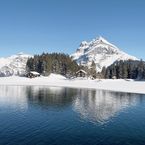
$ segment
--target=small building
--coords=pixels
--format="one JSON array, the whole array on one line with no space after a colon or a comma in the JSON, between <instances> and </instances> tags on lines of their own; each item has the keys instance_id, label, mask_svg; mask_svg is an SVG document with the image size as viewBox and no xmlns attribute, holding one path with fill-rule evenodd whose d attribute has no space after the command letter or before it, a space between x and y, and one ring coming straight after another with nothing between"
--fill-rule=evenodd
<instances>
[{"instance_id":1,"label":"small building","mask_svg":"<svg viewBox=\"0 0 145 145\"><path fill-rule=\"evenodd\" d=\"M76 77L87 77L87 72L81 69L80 70L76 72Z\"/></svg>"},{"instance_id":2,"label":"small building","mask_svg":"<svg viewBox=\"0 0 145 145\"><path fill-rule=\"evenodd\" d=\"M117 77L116 76L112 76L112 79L117 79Z\"/></svg>"},{"instance_id":3,"label":"small building","mask_svg":"<svg viewBox=\"0 0 145 145\"><path fill-rule=\"evenodd\" d=\"M39 73L35 71L31 71L27 73L26 76L26 77L31 78L40 77L40 73Z\"/></svg>"}]
</instances>

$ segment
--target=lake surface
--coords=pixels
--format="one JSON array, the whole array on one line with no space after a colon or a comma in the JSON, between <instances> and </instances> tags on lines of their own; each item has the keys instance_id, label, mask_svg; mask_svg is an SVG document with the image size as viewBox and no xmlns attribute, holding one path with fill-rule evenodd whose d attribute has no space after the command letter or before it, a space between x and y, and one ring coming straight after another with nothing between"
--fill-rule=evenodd
<instances>
[{"instance_id":1,"label":"lake surface","mask_svg":"<svg viewBox=\"0 0 145 145\"><path fill-rule=\"evenodd\" d=\"M145 95L126 93L112 92L108 91L80 89L65 88L59 87L17 86L0 86L0 145L145 145Z\"/></svg>"}]
</instances>

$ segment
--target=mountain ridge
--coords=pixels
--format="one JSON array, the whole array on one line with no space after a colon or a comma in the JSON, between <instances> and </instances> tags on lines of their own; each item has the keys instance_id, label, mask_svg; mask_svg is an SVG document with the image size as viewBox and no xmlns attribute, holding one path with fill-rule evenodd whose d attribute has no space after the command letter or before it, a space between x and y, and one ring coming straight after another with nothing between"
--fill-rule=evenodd
<instances>
[{"instance_id":1,"label":"mountain ridge","mask_svg":"<svg viewBox=\"0 0 145 145\"><path fill-rule=\"evenodd\" d=\"M90 67L92 63L92 61L94 61L96 65L96 71L99 72L101 71L103 67L107 67L112 64L116 61L123 60L130 60L128 59L134 60L138 60L137 58L126 53L121 50L116 46L113 44L109 42L104 38L101 36L89 42L85 41L82 41L79 47L74 54L71 55L72 58L80 65L86 66Z\"/></svg>"},{"instance_id":2,"label":"mountain ridge","mask_svg":"<svg viewBox=\"0 0 145 145\"><path fill-rule=\"evenodd\" d=\"M26 71L26 64L29 57L33 57L32 55L26 54L25 54L21 52L22 53L18 53L18 54L7 57L3 58L5 57L0 58L0 77L8 76L17 75L24 75Z\"/></svg>"},{"instance_id":3,"label":"mountain ridge","mask_svg":"<svg viewBox=\"0 0 145 145\"><path fill-rule=\"evenodd\" d=\"M103 67L107 67L114 63L115 61L126 60L130 60L128 59L135 60L140 60L135 57L128 54L120 50L118 47L111 43L101 36L99 38L93 39L93 40L89 42L85 41L82 41L79 47L74 54L70 55L72 58L74 60L80 65L91 67L92 62L94 61L96 65L96 71L99 72L101 71ZM0 77L7 76L17 75L21 75L25 74L26 70L26 65L28 58L33 57L33 55L25 54L21 52L19 54L13 55L9 57L1 57L0 60Z\"/></svg>"}]
</instances>

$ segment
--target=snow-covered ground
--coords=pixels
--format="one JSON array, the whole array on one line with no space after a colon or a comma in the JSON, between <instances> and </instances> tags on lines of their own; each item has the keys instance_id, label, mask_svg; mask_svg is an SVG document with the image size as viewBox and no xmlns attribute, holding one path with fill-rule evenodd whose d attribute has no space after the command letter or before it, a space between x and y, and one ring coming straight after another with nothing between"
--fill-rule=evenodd
<instances>
[{"instance_id":1,"label":"snow-covered ground","mask_svg":"<svg viewBox=\"0 0 145 145\"><path fill-rule=\"evenodd\" d=\"M145 81L141 81L125 80L121 79L117 80L100 79L102 80L97 79L95 80L76 78L77 79L68 79L60 75L52 74L50 76L46 77L40 77L31 79L29 78L15 76L7 77L0 77L0 85L38 85L43 86L41 85L48 86L54 86L65 87L82 88L99 89L115 91L125 92L138 93L145 94Z\"/></svg>"}]
</instances>

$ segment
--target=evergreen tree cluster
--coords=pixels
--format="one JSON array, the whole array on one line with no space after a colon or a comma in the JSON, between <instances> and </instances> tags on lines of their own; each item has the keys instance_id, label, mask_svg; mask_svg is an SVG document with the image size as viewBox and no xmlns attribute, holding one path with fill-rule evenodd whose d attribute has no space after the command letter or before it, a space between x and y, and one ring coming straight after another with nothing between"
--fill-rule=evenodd
<instances>
[{"instance_id":1,"label":"evergreen tree cluster","mask_svg":"<svg viewBox=\"0 0 145 145\"><path fill-rule=\"evenodd\" d=\"M69 55L64 54L60 53L50 53L52 54L46 53L44 53L40 55L34 55L34 57L33 58L29 58L26 65L27 72L32 71L36 71L40 73L42 75L46 76L50 74L51 73L55 73L67 76L73 76L75 73L79 68L79 67L76 62L72 60L69 56Z\"/></svg>"},{"instance_id":2,"label":"evergreen tree cluster","mask_svg":"<svg viewBox=\"0 0 145 145\"><path fill-rule=\"evenodd\" d=\"M102 72L103 77L109 79L115 78L118 79L145 79L145 62L141 60L139 61L127 60L129 61L117 61L108 67L107 68L103 68L101 74Z\"/></svg>"}]
</instances>

